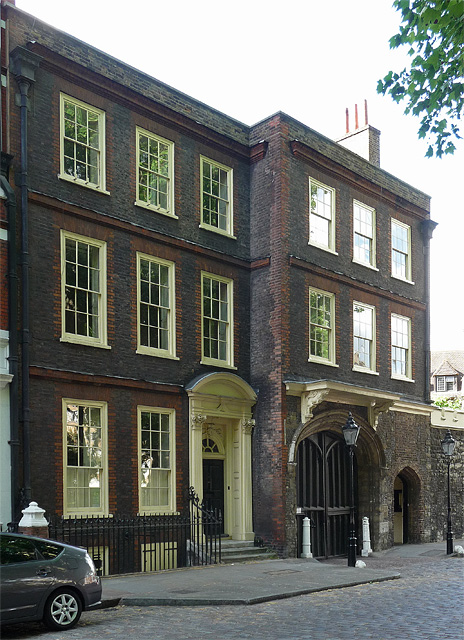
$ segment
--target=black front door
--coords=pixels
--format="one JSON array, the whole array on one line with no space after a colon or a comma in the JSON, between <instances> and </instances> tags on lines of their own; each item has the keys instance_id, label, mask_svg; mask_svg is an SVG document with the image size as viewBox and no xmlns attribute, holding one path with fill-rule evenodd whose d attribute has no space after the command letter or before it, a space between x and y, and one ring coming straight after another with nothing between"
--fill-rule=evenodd
<instances>
[{"instance_id":1,"label":"black front door","mask_svg":"<svg viewBox=\"0 0 464 640\"><path fill-rule=\"evenodd\" d=\"M222 529L221 533L224 533L224 461L219 459L203 459L203 499L206 506L211 509L215 509L221 512L222 516Z\"/></svg>"},{"instance_id":2,"label":"black front door","mask_svg":"<svg viewBox=\"0 0 464 640\"><path fill-rule=\"evenodd\" d=\"M349 456L343 439L332 432L321 432L302 441L298 448L297 467L297 504L312 521L311 535L312 551L314 557L328 557L346 555L349 526L350 501L349 468ZM355 465L355 495L356 491L356 463Z\"/></svg>"}]
</instances>

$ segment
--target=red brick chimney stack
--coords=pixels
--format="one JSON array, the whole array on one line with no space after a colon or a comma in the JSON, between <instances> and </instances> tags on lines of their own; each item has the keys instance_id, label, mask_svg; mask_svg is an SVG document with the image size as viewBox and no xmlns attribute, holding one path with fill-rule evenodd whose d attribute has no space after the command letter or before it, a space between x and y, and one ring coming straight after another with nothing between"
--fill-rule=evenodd
<instances>
[{"instance_id":1,"label":"red brick chimney stack","mask_svg":"<svg viewBox=\"0 0 464 640\"><path fill-rule=\"evenodd\" d=\"M376 166L380 166L380 131L376 129L368 124L368 111L367 100L364 100L364 106L365 122L364 126L359 127L358 105L355 103L355 127L354 131L350 132L349 111L347 107L345 112L346 116L346 132L344 136L335 141L363 157Z\"/></svg>"}]
</instances>

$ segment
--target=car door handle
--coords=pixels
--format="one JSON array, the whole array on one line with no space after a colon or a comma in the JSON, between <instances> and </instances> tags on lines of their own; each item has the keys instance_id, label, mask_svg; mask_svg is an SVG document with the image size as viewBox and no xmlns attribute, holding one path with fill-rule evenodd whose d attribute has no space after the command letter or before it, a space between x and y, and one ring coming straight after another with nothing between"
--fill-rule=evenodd
<instances>
[{"instance_id":1,"label":"car door handle","mask_svg":"<svg viewBox=\"0 0 464 640\"><path fill-rule=\"evenodd\" d=\"M40 577L46 577L49 575L50 571L50 569L45 568L41 568L37 571L36 575Z\"/></svg>"}]
</instances>

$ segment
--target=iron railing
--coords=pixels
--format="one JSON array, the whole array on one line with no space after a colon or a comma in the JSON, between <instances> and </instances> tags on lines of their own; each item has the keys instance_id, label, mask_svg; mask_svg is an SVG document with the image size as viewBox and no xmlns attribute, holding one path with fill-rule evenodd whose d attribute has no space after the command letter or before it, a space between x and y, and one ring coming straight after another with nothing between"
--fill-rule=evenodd
<instances>
[{"instance_id":1,"label":"iron railing","mask_svg":"<svg viewBox=\"0 0 464 640\"><path fill-rule=\"evenodd\" d=\"M206 508L191 487L189 491L189 506L184 513L170 514L142 515L126 517L118 515L111 517L52 517L49 523L49 534L50 538L70 544L85 547L93 559L100 575L110 575L143 572L219 563L221 562L221 528L222 518L220 513Z\"/></svg>"}]
</instances>

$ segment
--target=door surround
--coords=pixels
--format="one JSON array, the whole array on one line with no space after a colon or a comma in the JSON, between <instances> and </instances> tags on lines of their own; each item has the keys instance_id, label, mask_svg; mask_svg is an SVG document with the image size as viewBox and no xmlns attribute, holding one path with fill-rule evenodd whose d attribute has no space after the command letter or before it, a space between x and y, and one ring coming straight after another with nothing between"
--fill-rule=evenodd
<instances>
[{"instance_id":1,"label":"door surround","mask_svg":"<svg viewBox=\"0 0 464 640\"><path fill-rule=\"evenodd\" d=\"M189 440L190 484L201 499L203 498L203 440L209 426L220 425L224 435L225 511L224 516L227 532L234 540L254 540L252 520L252 481L251 458L251 437L254 424L252 417L252 409L257 400L257 395L248 383L235 374L227 372L210 372L191 381L186 388L189 399Z\"/></svg>"}]
</instances>

